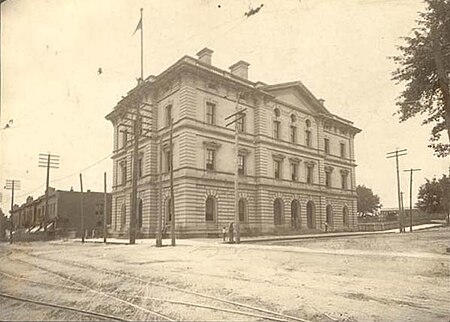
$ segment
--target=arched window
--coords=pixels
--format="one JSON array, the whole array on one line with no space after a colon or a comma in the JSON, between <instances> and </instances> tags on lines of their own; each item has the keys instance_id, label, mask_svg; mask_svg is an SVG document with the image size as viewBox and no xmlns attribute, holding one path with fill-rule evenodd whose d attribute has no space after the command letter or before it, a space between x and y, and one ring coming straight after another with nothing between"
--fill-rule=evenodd
<instances>
[{"instance_id":1,"label":"arched window","mask_svg":"<svg viewBox=\"0 0 450 322\"><path fill-rule=\"evenodd\" d=\"M308 118L305 122L307 128L311 127L311 122Z\"/></svg>"},{"instance_id":2,"label":"arched window","mask_svg":"<svg viewBox=\"0 0 450 322\"><path fill-rule=\"evenodd\" d=\"M293 200L291 203L291 227L295 229L299 229L300 227L300 205L298 201L299 200Z\"/></svg>"},{"instance_id":3,"label":"arched window","mask_svg":"<svg viewBox=\"0 0 450 322\"><path fill-rule=\"evenodd\" d=\"M243 223L248 221L248 209L247 200L244 198L240 198L242 199L239 199L238 207L239 213L239 222Z\"/></svg>"},{"instance_id":4,"label":"arched window","mask_svg":"<svg viewBox=\"0 0 450 322\"><path fill-rule=\"evenodd\" d=\"M126 225L126 205L124 204L122 204L121 209L121 229L124 229Z\"/></svg>"},{"instance_id":5,"label":"arched window","mask_svg":"<svg viewBox=\"0 0 450 322\"><path fill-rule=\"evenodd\" d=\"M309 200L306 206L307 214L307 227L311 229L313 229L316 227L315 222L315 206L313 202Z\"/></svg>"},{"instance_id":6,"label":"arched window","mask_svg":"<svg viewBox=\"0 0 450 322\"><path fill-rule=\"evenodd\" d=\"M169 196L167 199L166 197L165 208L165 215L166 223L167 223L171 222L172 218L172 210L171 199Z\"/></svg>"},{"instance_id":7,"label":"arched window","mask_svg":"<svg viewBox=\"0 0 450 322\"><path fill-rule=\"evenodd\" d=\"M291 118L291 122L294 123L297 121L297 118L295 114L293 112L290 117Z\"/></svg>"},{"instance_id":8,"label":"arched window","mask_svg":"<svg viewBox=\"0 0 450 322\"><path fill-rule=\"evenodd\" d=\"M205 203L205 220L210 222L215 220L216 216L216 199L212 196L208 196Z\"/></svg>"},{"instance_id":9,"label":"arched window","mask_svg":"<svg viewBox=\"0 0 450 322\"><path fill-rule=\"evenodd\" d=\"M349 221L348 210L347 206L344 206L343 209L343 225L346 227L350 226L349 225Z\"/></svg>"},{"instance_id":10,"label":"arched window","mask_svg":"<svg viewBox=\"0 0 450 322\"><path fill-rule=\"evenodd\" d=\"M139 199L138 208L138 227L141 228L142 228L143 220L143 204L142 199Z\"/></svg>"},{"instance_id":11,"label":"arched window","mask_svg":"<svg viewBox=\"0 0 450 322\"><path fill-rule=\"evenodd\" d=\"M274 111L275 118L276 116L278 118L280 115L281 114L279 109L277 108L275 108Z\"/></svg>"},{"instance_id":12,"label":"arched window","mask_svg":"<svg viewBox=\"0 0 450 322\"><path fill-rule=\"evenodd\" d=\"M330 206L329 204L326 208L326 223L330 226L334 225L333 224L333 212L331 204Z\"/></svg>"},{"instance_id":13,"label":"arched window","mask_svg":"<svg viewBox=\"0 0 450 322\"><path fill-rule=\"evenodd\" d=\"M273 207L274 207L274 224L277 225L282 225L283 223L283 202L281 198L276 198L278 199L275 199Z\"/></svg>"}]
</instances>

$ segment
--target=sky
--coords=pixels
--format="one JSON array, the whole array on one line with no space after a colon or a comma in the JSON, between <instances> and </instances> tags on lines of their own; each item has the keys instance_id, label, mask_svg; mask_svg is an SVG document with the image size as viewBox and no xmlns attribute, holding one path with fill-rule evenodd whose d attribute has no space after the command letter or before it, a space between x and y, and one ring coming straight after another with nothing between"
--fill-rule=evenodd
<instances>
[{"instance_id":1,"label":"sky","mask_svg":"<svg viewBox=\"0 0 450 322\"><path fill-rule=\"evenodd\" d=\"M107 171L109 191L111 186L113 127L105 118L122 96L135 85L140 72L140 44L138 35L132 35L139 20L140 8L144 8L144 76L157 75L184 55L194 56L204 46L214 50L213 65L226 70L240 59L250 62L249 77L252 81L262 81L269 84L300 80L319 98L325 99L325 105L333 113L353 121L362 132L356 136L357 183L372 188L385 207L395 207L397 203L395 159L386 159L386 153L399 148L408 150L407 155L400 158L401 188L409 199L409 174L402 171L413 167L423 169L414 175L413 198L415 203L418 187L428 178L439 177L449 172L450 159L437 158L427 146L431 127L422 126L420 117L399 124L394 101L403 88L390 80L395 64L388 57L398 54L396 46L403 44L401 37L409 35L419 12L425 8L419 0L212 0L64 0L8 0L1 4L1 102L0 129L0 180L2 188L7 178L21 180L21 190L16 192L15 203L22 203L28 195L39 196L45 192L46 169L38 167L38 153L52 153L60 156L60 168L50 170L50 185L63 190L80 189L79 174L83 172L83 190L103 191L103 173ZM10 209L10 191L3 189L1 206L5 211ZM246 10L264 4L259 13L249 18L244 17ZM2 129L11 118L13 123L9 129ZM104 72L98 75L99 67Z\"/></svg>"}]
</instances>

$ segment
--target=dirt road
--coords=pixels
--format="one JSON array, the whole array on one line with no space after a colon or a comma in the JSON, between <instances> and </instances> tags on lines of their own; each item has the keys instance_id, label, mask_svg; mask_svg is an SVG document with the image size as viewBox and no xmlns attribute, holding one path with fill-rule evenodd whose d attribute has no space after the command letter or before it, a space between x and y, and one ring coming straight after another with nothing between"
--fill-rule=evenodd
<instances>
[{"instance_id":1,"label":"dirt road","mask_svg":"<svg viewBox=\"0 0 450 322\"><path fill-rule=\"evenodd\" d=\"M0 246L0 294L16 296L12 299L0 296L1 320L138 320L233 321L448 321L450 316L450 256L445 253L450 237L448 227L408 234L364 236L256 244L226 245L213 240L180 240L177 247L156 248L151 244L125 245L81 244L72 242L32 243ZM108 317L93 316L100 312Z\"/></svg>"}]
</instances>

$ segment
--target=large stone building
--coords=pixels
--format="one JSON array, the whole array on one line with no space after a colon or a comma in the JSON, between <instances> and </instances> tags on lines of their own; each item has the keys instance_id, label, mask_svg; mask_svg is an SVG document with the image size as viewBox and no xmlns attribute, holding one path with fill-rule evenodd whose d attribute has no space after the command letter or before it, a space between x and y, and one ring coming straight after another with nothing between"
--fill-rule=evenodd
<instances>
[{"instance_id":1,"label":"large stone building","mask_svg":"<svg viewBox=\"0 0 450 322\"><path fill-rule=\"evenodd\" d=\"M170 220L169 162L170 156L168 145L171 120L173 120L174 176L176 231L179 236L214 235L234 220L234 138L234 126L226 127L226 118L235 112L239 95L239 109L246 108L244 118L238 122L239 134L239 212L242 234L308 229L324 229L326 221L330 230L351 230L357 226L356 210L354 136L361 131L349 121L333 114L300 81L270 85L260 82L253 82L248 79L248 63L240 61L230 67L230 72L211 65L212 50L205 48L197 54L197 60L186 55L159 75L148 77L122 99L106 117L114 125L112 212L112 231L119 236L128 234L131 207L132 149L131 120L127 113L143 102L144 134L139 143L137 224L141 237L155 235L158 213L162 213L164 225Z\"/></svg>"}]
</instances>

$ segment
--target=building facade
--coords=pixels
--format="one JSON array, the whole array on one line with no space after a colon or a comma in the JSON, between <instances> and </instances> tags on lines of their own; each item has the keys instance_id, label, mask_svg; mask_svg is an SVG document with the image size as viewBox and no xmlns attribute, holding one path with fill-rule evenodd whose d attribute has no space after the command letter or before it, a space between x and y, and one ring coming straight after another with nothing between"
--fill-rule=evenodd
<instances>
[{"instance_id":1,"label":"building facade","mask_svg":"<svg viewBox=\"0 0 450 322\"><path fill-rule=\"evenodd\" d=\"M81 196L83 196L83 210L85 229L90 232L96 229L101 230L103 227L104 214L104 193L87 191L82 193L71 190L70 191L56 190L49 187L48 206L48 218L45 220L45 193L34 200L32 196L27 197L26 202L21 205L14 205L12 213L12 222L15 229L26 229L31 232L42 231L45 225L51 230L57 228L65 230L67 229L79 231L81 227ZM111 226L111 195L107 193L107 224Z\"/></svg>"},{"instance_id":2,"label":"building facade","mask_svg":"<svg viewBox=\"0 0 450 322\"><path fill-rule=\"evenodd\" d=\"M133 137L131 133L132 122L129 111L143 105L141 112L144 116L139 143L137 225L142 237L155 235L158 215L162 214L164 226L171 220L169 182L170 163L169 134L173 125L173 162L176 227L177 236L199 236L214 235L235 219L234 179L235 175L235 126L227 126L227 117L245 108L245 116L237 122L239 143L238 172L239 217L242 235L281 231L324 229L327 225L329 230L351 230L357 226L356 208L354 136L361 131L349 121L332 114L300 81L271 85L260 82L253 82L248 79L248 63L240 61L230 67L230 71L225 71L212 65L212 50L205 48L197 54L197 59L186 55L159 75L148 77L122 99L106 117L114 126L112 209L112 231L117 235L127 236L130 222Z\"/></svg>"}]
</instances>

